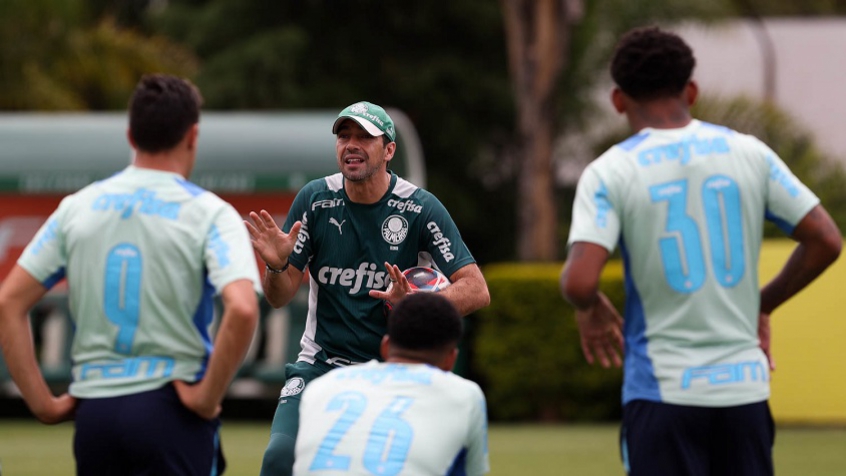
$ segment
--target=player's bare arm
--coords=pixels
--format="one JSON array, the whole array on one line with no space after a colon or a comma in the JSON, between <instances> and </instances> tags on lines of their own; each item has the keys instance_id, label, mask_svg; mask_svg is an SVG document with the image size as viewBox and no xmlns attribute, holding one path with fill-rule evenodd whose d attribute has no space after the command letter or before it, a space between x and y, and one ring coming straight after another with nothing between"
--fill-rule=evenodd
<instances>
[{"instance_id":1,"label":"player's bare arm","mask_svg":"<svg viewBox=\"0 0 846 476\"><path fill-rule=\"evenodd\" d=\"M598 290L601 272L608 258L609 253L604 247L591 243L577 242L572 245L560 282L562 295L576 308L576 321L579 329L583 353L588 363L592 364L598 360L602 367L621 366L624 343L622 332L623 319L607 297Z\"/></svg>"},{"instance_id":2,"label":"player's bare arm","mask_svg":"<svg viewBox=\"0 0 846 476\"><path fill-rule=\"evenodd\" d=\"M594 304L598 299L598 289L601 272L608 258L609 254L605 248L597 244L584 242L572 243L560 281L560 287L563 297L577 309L585 310Z\"/></svg>"},{"instance_id":3,"label":"player's bare arm","mask_svg":"<svg viewBox=\"0 0 846 476\"><path fill-rule=\"evenodd\" d=\"M821 205L817 205L795 227L792 236L798 244L780 273L761 290L761 313L770 314L779 306L804 288L815 279L838 258L842 247L842 237L838 228L827 212Z\"/></svg>"},{"instance_id":4,"label":"player's bare arm","mask_svg":"<svg viewBox=\"0 0 846 476\"><path fill-rule=\"evenodd\" d=\"M252 340L259 318L258 302L251 282L247 280L238 280L227 285L221 293L224 311L207 372L201 381L193 385L178 381L173 383L184 405L202 417L208 419L216 417L220 411L220 405L232 379L240 366Z\"/></svg>"},{"instance_id":5,"label":"player's bare arm","mask_svg":"<svg viewBox=\"0 0 846 476\"><path fill-rule=\"evenodd\" d=\"M759 313L758 328L759 345L768 360L770 370L775 372L775 362L771 352L771 337L770 314L764 313Z\"/></svg>"},{"instance_id":6,"label":"player's bare arm","mask_svg":"<svg viewBox=\"0 0 846 476\"><path fill-rule=\"evenodd\" d=\"M477 264L473 263L464 266L456 271L449 277L451 285L439 292L445 297L450 300L463 317L490 304L490 297L488 288L484 277L480 269Z\"/></svg>"},{"instance_id":7,"label":"player's bare arm","mask_svg":"<svg viewBox=\"0 0 846 476\"><path fill-rule=\"evenodd\" d=\"M276 309L288 304L296 293L303 279L303 272L289 265L288 259L296 243L302 223L298 220L291 228L290 233L285 233L279 228L270 214L266 210L262 210L258 213L251 211L250 216L251 221L244 222L250 234L253 247L268 267L262 280L262 284L267 301Z\"/></svg>"},{"instance_id":8,"label":"player's bare arm","mask_svg":"<svg viewBox=\"0 0 846 476\"><path fill-rule=\"evenodd\" d=\"M18 387L26 403L36 418L45 424L54 424L73 419L77 400L67 394L55 397L49 389L37 363L28 314L29 309L48 291L25 270L16 264L0 287L0 345L11 376Z\"/></svg>"}]
</instances>

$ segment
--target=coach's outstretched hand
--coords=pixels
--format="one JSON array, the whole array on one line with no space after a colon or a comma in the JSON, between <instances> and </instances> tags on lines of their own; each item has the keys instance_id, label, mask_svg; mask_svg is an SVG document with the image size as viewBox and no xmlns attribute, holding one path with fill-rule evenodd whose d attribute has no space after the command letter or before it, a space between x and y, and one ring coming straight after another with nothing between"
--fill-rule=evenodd
<instances>
[{"instance_id":1,"label":"coach's outstretched hand","mask_svg":"<svg viewBox=\"0 0 846 476\"><path fill-rule=\"evenodd\" d=\"M384 300L394 306L407 296L413 292L407 279L398 267L385 262L384 265L387 271L386 279L388 279L389 287L384 291L373 290L369 291L369 295L374 298Z\"/></svg>"},{"instance_id":2,"label":"coach's outstretched hand","mask_svg":"<svg viewBox=\"0 0 846 476\"><path fill-rule=\"evenodd\" d=\"M285 233L279 228L270 214L266 210L262 210L258 213L250 212L251 221L244 221L251 237L251 242L255 250L268 266L275 269L280 269L285 266L297 240L302 223L298 221L293 224L289 233Z\"/></svg>"}]
</instances>

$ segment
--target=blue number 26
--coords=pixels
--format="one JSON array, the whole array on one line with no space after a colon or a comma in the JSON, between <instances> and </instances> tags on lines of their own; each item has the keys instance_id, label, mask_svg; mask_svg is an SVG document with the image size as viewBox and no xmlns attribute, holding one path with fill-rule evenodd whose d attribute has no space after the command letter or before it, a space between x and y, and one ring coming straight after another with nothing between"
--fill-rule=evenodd
<instances>
[{"instance_id":1,"label":"blue number 26","mask_svg":"<svg viewBox=\"0 0 846 476\"><path fill-rule=\"evenodd\" d=\"M687 211L688 193L688 180L679 180L655 185L649 188L652 202L667 202L667 219L665 230L668 235L658 240L667 281L672 290L683 293L692 293L702 287L706 279L705 261L698 223ZM713 175L702 184L701 194L712 267L717 282L724 287L732 287L740 281L745 271L745 256L743 250L743 233L739 187L732 178L721 175Z\"/></svg>"},{"instance_id":2,"label":"blue number 26","mask_svg":"<svg viewBox=\"0 0 846 476\"><path fill-rule=\"evenodd\" d=\"M413 431L409 423L402 418L402 415L414 401L407 397L396 397L379 415L373 423L362 459L363 466L373 476L394 476L400 474L408 454L413 436ZM337 470L350 470L351 456L338 454L335 451L341 440L364 411L367 405L367 398L359 392L344 392L334 397L327 406L327 411L341 411L341 414L322 442L309 469L313 471L332 469Z\"/></svg>"}]
</instances>

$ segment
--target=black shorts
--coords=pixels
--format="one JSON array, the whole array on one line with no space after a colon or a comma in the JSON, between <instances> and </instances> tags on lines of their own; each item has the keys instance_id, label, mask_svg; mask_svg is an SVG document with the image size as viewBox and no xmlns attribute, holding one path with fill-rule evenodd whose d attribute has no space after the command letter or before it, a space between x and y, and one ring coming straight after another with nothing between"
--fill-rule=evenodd
<instances>
[{"instance_id":1,"label":"black shorts","mask_svg":"<svg viewBox=\"0 0 846 476\"><path fill-rule=\"evenodd\" d=\"M763 402L731 407L694 407L639 400L628 402L624 407L621 434L621 453L626 472L632 476L773 476L772 450L774 442L774 425L768 404Z\"/></svg>"},{"instance_id":2,"label":"black shorts","mask_svg":"<svg viewBox=\"0 0 846 476\"><path fill-rule=\"evenodd\" d=\"M207 476L213 474L222 474L225 466L219 439L220 420L207 421L201 418L182 405L172 384L159 389L127 396L104 398L80 399L75 419L74 451L78 476L119 476L164 475Z\"/></svg>"}]
</instances>

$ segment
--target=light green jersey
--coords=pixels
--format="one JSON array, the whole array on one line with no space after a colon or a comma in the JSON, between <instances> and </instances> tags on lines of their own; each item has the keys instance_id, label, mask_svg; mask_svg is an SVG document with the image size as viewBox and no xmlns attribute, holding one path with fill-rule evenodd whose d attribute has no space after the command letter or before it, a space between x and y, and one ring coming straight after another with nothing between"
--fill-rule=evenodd
<instances>
[{"instance_id":1,"label":"light green jersey","mask_svg":"<svg viewBox=\"0 0 846 476\"><path fill-rule=\"evenodd\" d=\"M758 261L765 219L776 222L787 234L820 200L792 175L780 158L757 138L695 120L682 129L646 129L609 150L588 167L579 181L569 242L592 242L612 251L620 244L626 271L624 402L639 399L697 406L731 406L767 400L769 393L769 368L757 337L760 299Z\"/></svg>"},{"instance_id":2,"label":"light green jersey","mask_svg":"<svg viewBox=\"0 0 846 476\"><path fill-rule=\"evenodd\" d=\"M22 254L17 263L48 289L63 278L67 278L70 309L75 329L71 353L73 361L71 395L82 398L109 397L136 393L157 388L172 380L197 381L204 375L213 345L209 330L213 317L213 296L234 280L250 280L256 290L261 290L254 254L243 221L234 208L216 196L185 180L177 174L130 166L113 177L90 185L64 199Z\"/></svg>"},{"instance_id":3,"label":"light green jersey","mask_svg":"<svg viewBox=\"0 0 846 476\"><path fill-rule=\"evenodd\" d=\"M425 364L400 364L371 362L334 370L310 382L303 393L300 405L300 424L296 444L295 475L351 476L356 475L481 475L489 471L487 444L487 420L484 394L476 383Z\"/></svg>"}]
</instances>

